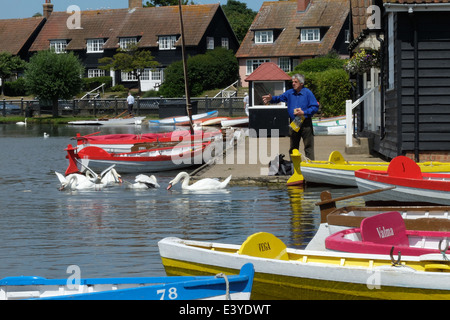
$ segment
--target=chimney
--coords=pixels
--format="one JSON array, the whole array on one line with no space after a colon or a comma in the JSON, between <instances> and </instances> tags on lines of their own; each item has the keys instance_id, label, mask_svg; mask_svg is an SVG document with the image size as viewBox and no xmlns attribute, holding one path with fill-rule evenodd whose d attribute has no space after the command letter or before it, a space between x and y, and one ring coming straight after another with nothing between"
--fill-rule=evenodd
<instances>
[{"instance_id":1,"label":"chimney","mask_svg":"<svg viewBox=\"0 0 450 320\"><path fill-rule=\"evenodd\" d=\"M129 9L138 8L142 8L143 6L142 0L128 0L129 4Z\"/></svg>"},{"instance_id":2,"label":"chimney","mask_svg":"<svg viewBox=\"0 0 450 320\"><path fill-rule=\"evenodd\" d=\"M53 11L53 3L52 5L51 0L45 0L45 3L43 5L43 16L47 19L48 19Z\"/></svg>"},{"instance_id":3,"label":"chimney","mask_svg":"<svg viewBox=\"0 0 450 320\"><path fill-rule=\"evenodd\" d=\"M297 11L301 11L299 12L305 11L312 0L297 0Z\"/></svg>"}]
</instances>

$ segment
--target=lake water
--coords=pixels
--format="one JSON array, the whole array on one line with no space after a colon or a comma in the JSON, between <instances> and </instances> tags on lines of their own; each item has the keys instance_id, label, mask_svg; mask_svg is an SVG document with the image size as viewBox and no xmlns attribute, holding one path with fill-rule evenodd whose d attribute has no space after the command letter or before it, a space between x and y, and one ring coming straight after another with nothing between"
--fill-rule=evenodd
<instances>
[{"instance_id":1,"label":"lake water","mask_svg":"<svg viewBox=\"0 0 450 320\"><path fill-rule=\"evenodd\" d=\"M79 266L82 277L112 277L161 276L165 275L156 243L164 237L173 236L189 239L241 244L252 233L263 231L273 233L291 247L303 248L313 236L320 222L320 215L315 203L320 200L320 192L327 189L336 197L356 193L356 188L333 189L321 187L308 188L252 186L229 186L226 191L208 192L183 192L178 184L169 192L165 187L178 172L163 172L155 174L162 188L137 192L121 187L95 192L70 192L58 190L59 182L54 171L64 173L68 163L64 149L75 141L70 139L78 133L87 134L100 131L100 127L88 127L37 125L20 126L14 125L0 125L0 241L0 277L24 275L33 275L51 278L68 278L67 268L72 265ZM149 126L131 127L101 128L102 134L150 132ZM133 182L135 174L121 175L126 180ZM342 204L362 204L361 200L356 199ZM44 132L50 134L50 138L43 138Z\"/></svg>"}]
</instances>

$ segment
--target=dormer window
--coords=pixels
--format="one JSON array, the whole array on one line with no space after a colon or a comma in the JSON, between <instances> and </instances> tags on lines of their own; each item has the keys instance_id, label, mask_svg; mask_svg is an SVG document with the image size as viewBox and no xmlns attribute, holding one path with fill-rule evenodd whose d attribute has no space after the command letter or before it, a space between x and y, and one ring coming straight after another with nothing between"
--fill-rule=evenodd
<instances>
[{"instance_id":1,"label":"dormer window","mask_svg":"<svg viewBox=\"0 0 450 320\"><path fill-rule=\"evenodd\" d=\"M175 44L177 40L177 36L159 36L158 42L159 44L159 50L174 50L176 49Z\"/></svg>"},{"instance_id":2,"label":"dormer window","mask_svg":"<svg viewBox=\"0 0 450 320\"><path fill-rule=\"evenodd\" d=\"M125 38L120 38L119 43L120 48L125 50L131 47L132 46L137 44L137 42L138 42L136 37L127 37Z\"/></svg>"},{"instance_id":3,"label":"dormer window","mask_svg":"<svg viewBox=\"0 0 450 320\"><path fill-rule=\"evenodd\" d=\"M301 42L316 42L320 41L320 28L309 28L305 29L301 29Z\"/></svg>"},{"instance_id":4,"label":"dormer window","mask_svg":"<svg viewBox=\"0 0 450 320\"><path fill-rule=\"evenodd\" d=\"M64 53L66 52L67 42L69 41L65 40L51 40L50 43L50 49L56 53Z\"/></svg>"},{"instance_id":5,"label":"dormer window","mask_svg":"<svg viewBox=\"0 0 450 320\"><path fill-rule=\"evenodd\" d=\"M255 34L255 43L258 44L269 44L273 43L274 39L272 30L266 30L264 31L256 31Z\"/></svg>"},{"instance_id":6,"label":"dormer window","mask_svg":"<svg viewBox=\"0 0 450 320\"><path fill-rule=\"evenodd\" d=\"M104 39L88 39L87 42L87 53L100 53L104 52L103 47L104 43Z\"/></svg>"}]
</instances>

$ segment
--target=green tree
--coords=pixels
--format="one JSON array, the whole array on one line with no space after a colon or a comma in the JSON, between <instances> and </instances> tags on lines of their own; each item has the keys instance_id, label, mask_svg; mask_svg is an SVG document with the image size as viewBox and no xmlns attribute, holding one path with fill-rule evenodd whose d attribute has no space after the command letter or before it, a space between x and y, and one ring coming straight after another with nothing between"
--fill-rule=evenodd
<instances>
[{"instance_id":1,"label":"green tree","mask_svg":"<svg viewBox=\"0 0 450 320\"><path fill-rule=\"evenodd\" d=\"M147 68L155 68L159 66L159 62L155 61L150 51L144 50L140 50L136 45L132 45L125 49L119 49L117 54L115 54L112 58L108 57L103 58L99 59L99 63L104 64L98 68L106 70L112 70L125 72L134 74L138 80L139 94L141 93L141 71Z\"/></svg>"},{"instance_id":2,"label":"green tree","mask_svg":"<svg viewBox=\"0 0 450 320\"><path fill-rule=\"evenodd\" d=\"M7 52L4 52L0 53L0 78L2 86L1 89L1 95L4 95L4 87L6 79L12 76L14 73L24 69L24 68L26 64L22 59Z\"/></svg>"},{"instance_id":3,"label":"green tree","mask_svg":"<svg viewBox=\"0 0 450 320\"><path fill-rule=\"evenodd\" d=\"M228 0L226 5L223 5L222 7L239 41L242 42L248 31L257 13L251 9L247 8L247 4L236 0Z\"/></svg>"},{"instance_id":4,"label":"green tree","mask_svg":"<svg viewBox=\"0 0 450 320\"><path fill-rule=\"evenodd\" d=\"M239 73L239 67L237 59L232 50L228 50L220 47L210 51L205 54L189 57L187 63L187 69L190 92L190 96L199 96L206 90L226 87L238 79ZM183 95L185 90L183 64L181 60L172 64L166 69L164 82L161 86L159 92L166 97L179 97Z\"/></svg>"},{"instance_id":5,"label":"green tree","mask_svg":"<svg viewBox=\"0 0 450 320\"><path fill-rule=\"evenodd\" d=\"M48 50L39 52L31 57L30 61L25 71L25 81L27 89L41 100L47 100L52 101L52 113L54 117L58 117L58 99L69 99L80 92L82 87L82 76L84 73L84 68L81 62L72 52L61 54Z\"/></svg>"}]
</instances>

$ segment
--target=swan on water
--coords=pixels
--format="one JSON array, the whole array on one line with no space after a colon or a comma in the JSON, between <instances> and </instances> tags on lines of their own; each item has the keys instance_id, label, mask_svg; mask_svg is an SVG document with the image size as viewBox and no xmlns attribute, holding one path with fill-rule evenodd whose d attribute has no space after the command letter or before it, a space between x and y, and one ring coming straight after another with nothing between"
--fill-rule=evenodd
<instances>
[{"instance_id":1,"label":"swan on water","mask_svg":"<svg viewBox=\"0 0 450 320\"><path fill-rule=\"evenodd\" d=\"M143 189L158 188L160 187L155 176L154 175L148 176L143 174L139 174L135 179L135 183L133 184L130 183L129 188L134 189Z\"/></svg>"},{"instance_id":2,"label":"swan on water","mask_svg":"<svg viewBox=\"0 0 450 320\"><path fill-rule=\"evenodd\" d=\"M217 179L209 178L205 178L195 182L191 185L189 185L190 177L188 173L184 172L180 172L171 182L170 180L167 190L171 190L172 186L183 180L182 185L182 190L214 190L223 189L227 186L231 179L231 175L221 182Z\"/></svg>"},{"instance_id":3,"label":"swan on water","mask_svg":"<svg viewBox=\"0 0 450 320\"><path fill-rule=\"evenodd\" d=\"M44 138L48 138L50 135L48 133L44 132Z\"/></svg>"},{"instance_id":4,"label":"swan on water","mask_svg":"<svg viewBox=\"0 0 450 320\"><path fill-rule=\"evenodd\" d=\"M26 125L27 123L27 119L26 117L24 121L21 121L15 123L18 125Z\"/></svg>"},{"instance_id":5,"label":"swan on water","mask_svg":"<svg viewBox=\"0 0 450 320\"><path fill-rule=\"evenodd\" d=\"M59 190L63 190L67 189L74 190L100 190L107 187L123 183L121 177L114 168L114 165L108 168L99 175L98 176L95 172L88 168L86 174L75 173L65 176L57 172L55 172L61 184Z\"/></svg>"},{"instance_id":6,"label":"swan on water","mask_svg":"<svg viewBox=\"0 0 450 320\"><path fill-rule=\"evenodd\" d=\"M76 173L65 176L57 172L55 172L61 184L59 189L60 191L68 189L71 190L99 190L106 186L104 184L100 184L94 182L86 176L82 174Z\"/></svg>"}]
</instances>

